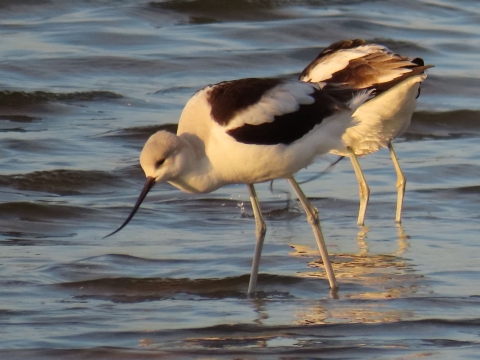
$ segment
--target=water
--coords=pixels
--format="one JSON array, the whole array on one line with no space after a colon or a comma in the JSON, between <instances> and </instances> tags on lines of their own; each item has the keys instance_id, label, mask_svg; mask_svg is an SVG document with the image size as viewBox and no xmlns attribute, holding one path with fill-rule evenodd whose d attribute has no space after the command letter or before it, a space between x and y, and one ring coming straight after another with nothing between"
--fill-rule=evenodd
<instances>
[{"instance_id":1,"label":"water","mask_svg":"<svg viewBox=\"0 0 480 360\"><path fill-rule=\"evenodd\" d=\"M385 359L480 359L479 177L480 98L480 9L476 0L306 1L114 1L4 0L0 2L0 355L1 359ZM198 88L223 80L259 76L295 77L322 48L339 39L358 37L382 43L403 54L420 57L437 66L430 70L410 129L394 144L408 181L402 227L395 226L395 174L386 149L361 160L372 191L365 229L355 226L358 207L357 186L350 163L344 160L329 174L303 187L320 211L323 228L341 289L337 300L331 298L311 231L296 201L287 209L286 183L275 181L277 192L272 194L266 184L257 186L268 228L255 300L246 296L254 239L254 223L245 186L233 185L205 195L186 195L166 184L155 187L132 222L116 236L101 240L125 219L143 184L143 173L138 164L138 154L149 135L161 128L174 129L184 104ZM334 157L326 156L298 175L301 181L321 171Z\"/></svg>"}]
</instances>

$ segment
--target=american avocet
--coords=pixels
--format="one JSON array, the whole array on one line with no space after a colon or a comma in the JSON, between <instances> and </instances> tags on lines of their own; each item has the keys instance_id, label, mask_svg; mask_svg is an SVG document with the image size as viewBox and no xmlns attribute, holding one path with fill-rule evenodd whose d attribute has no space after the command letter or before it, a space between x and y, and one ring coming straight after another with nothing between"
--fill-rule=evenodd
<instances>
[{"instance_id":1,"label":"american avocet","mask_svg":"<svg viewBox=\"0 0 480 360\"><path fill-rule=\"evenodd\" d=\"M140 162L146 176L146 182L130 214L122 225L107 237L117 232L127 225L154 184L165 181L187 193L208 193L228 184L247 183L256 223L256 244L248 292L252 293L255 289L262 248L266 230L254 184L280 178L287 178L304 208L315 236L332 290L338 288L320 227L317 210L312 206L294 179L293 174L309 165L315 157L341 145L341 136L352 121L351 114L370 97L370 91L339 90L349 95L348 101L338 100L338 89L335 93L335 98L329 95L329 89L322 89L316 84L276 79L258 79L252 78L219 83L200 90L188 101L182 113L176 135L161 130L149 138L140 154Z\"/></svg>"},{"instance_id":2,"label":"american avocet","mask_svg":"<svg viewBox=\"0 0 480 360\"><path fill-rule=\"evenodd\" d=\"M405 131L409 125L416 106L416 100L420 93L420 84L426 77L424 71L433 65L424 65L423 60L419 58L411 59L394 53L384 46L376 44L368 44L362 39L340 41L331 45L322 51L301 73L300 80L308 82L319 82L342 85L356 89L365 89L372 88L376 89L375 97L360 107L353 115L357 122L354 126L348 128L342 138L344 143L339 147L334 148L331 153L350 157L359 184L360 206L357 225L363 225L370 192L357 158L377 151L383 147L388 147L397 175L397 197L396 222L401 223L402 209L406 183L406 179L400 167L391 142Z\"/></svg>"}]
</instances>

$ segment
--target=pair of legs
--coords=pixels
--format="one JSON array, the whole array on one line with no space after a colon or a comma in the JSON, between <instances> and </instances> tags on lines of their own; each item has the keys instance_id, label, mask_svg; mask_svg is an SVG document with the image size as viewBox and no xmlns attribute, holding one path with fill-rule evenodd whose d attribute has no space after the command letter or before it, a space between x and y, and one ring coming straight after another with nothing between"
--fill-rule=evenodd
<instances>
[{"instance_id":1,"label":"pair of legs","mask_svg":"<svg viewBox=\"0 0 480 360\"><path fill-rule=\"evenodd\" d=\"M370 191L365 179L356 155L352 149L348 148L350 155L349 154L359 185L360 206L357 224L363 226L367 207L369 199ZM406 179L399 165L399 163L392 146L391 142L389 142L388 147L394 166L397 176L396 186L397 188L397 196L396 219L397 224L401 222L401 217L406 183Z\"/></svg>"},{"instance_id":2,"label":"pair of legs","mask_svg":"<svg viewBox=\"0 0 480 360\"><path fill-rule=\"evenodd\" d=\"M298 197L306 213L308 222L309 222L313 230L325 268L329 282L331 290L335 292L338 288L332 266L328 257L328 254L319 222L318 212L316 208L312 206L294 178L290 177L288 180ZM261 255L266 230L266 226L261 211L257 195L253 184L248 185L253 210L256 223L256 244L252 267L251 275L248 290L248 294L252 294L254 291L256 286Z\"/></svg>"}]
</instances>

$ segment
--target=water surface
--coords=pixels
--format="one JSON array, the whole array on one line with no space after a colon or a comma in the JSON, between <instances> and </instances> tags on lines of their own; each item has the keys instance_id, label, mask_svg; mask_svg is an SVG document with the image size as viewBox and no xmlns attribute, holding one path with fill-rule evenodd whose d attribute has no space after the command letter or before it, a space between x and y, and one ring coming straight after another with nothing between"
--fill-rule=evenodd
<instances>
[{"instance_id":1,"label":"water surface","mask_svg":"<svg viewBox=\"0 0 480 360\"><path fill-rule=\"evenodd\" d=\"M480 37L480 10L476 1L461 0L311 1L111 1L0 1L0 353L4 359L306 359L476 359L480 350L479 230L480 162L477 152L480 130ZM341 39L360 37L382 43L399 53L420 58L437 67L430 69L410 129L394 143L408 182L402 227L395 224L395 173L386 149L360 160L372 192L365 227L357 227L358 196L356 180L348 159L338 164L332 172L302 187L320 211L323 229L340 286L339 299L332 299L312 234L298 203L292 200L287 208L287 183L276 180L273 194L266 183L257 186L268 228L259 277L258 291L252 300L246 294L254 243L254 222L245 185L232 185L209 194L191 196L164 184L155 187L132 222L115 236L101 239L124 221L145 179L137 159L145 140L158 129L174 130L184 104L194 92L208 84L243 77L268 76L294 78L326 46ZM335 157L325 156L297 175L301 181L323 170Z\"/></svg>"}]
</instances>

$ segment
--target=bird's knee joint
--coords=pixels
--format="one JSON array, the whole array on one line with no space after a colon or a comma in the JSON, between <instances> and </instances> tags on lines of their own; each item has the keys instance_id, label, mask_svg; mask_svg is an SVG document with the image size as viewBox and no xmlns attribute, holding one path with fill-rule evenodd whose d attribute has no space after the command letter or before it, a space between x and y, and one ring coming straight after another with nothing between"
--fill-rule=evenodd
<instances>
[{"instance_id":1,"label":"bird's knee joint","mask_svg":"<svg viewBox=\"0 0 480 360\"><path fill-rule=\"evenodd\" d=\"M265 224L261 224L263 225L261 226L259 232L260 230L261 235L265 235L267 230L267 228Z\"/></svg>"},{"instance_id":2,"label":"bird's knee joint","mask_svg":"<svg viewBox=\"0 0 480 360\"><path fill-rule=\"evenodd\" d=\"M257 223L257 232L260 236L264 236L266 233L267 229L266 224L262 221Z\"/></svg>"},{"instance_id":3,"label":"bird's knee joint","mask_svg":"<svg viewBox=\"0 0 480 360\"><path fill-rule=\"evenodd\" d=\"M368 186L364 187L360 186L359 192L362 198L363 197L369 197L370 195L370 190Z\"/></svg>"},{"instance_id":4,"label":"bird's knee joint","mask_svg":"<svg viewBox=\"0 0 480 360\"><path fill-rule=\"evenodd\" d=\"M307 221L311 224L315 224L319 223L319 219L318 212L316 209L310 213L307 213Z\"/></svg>"}]
</instances>

